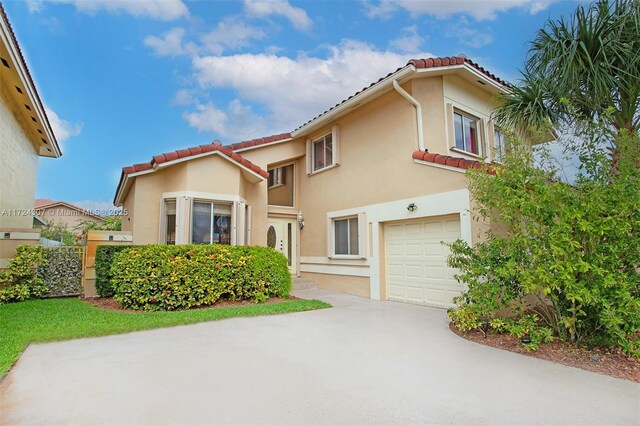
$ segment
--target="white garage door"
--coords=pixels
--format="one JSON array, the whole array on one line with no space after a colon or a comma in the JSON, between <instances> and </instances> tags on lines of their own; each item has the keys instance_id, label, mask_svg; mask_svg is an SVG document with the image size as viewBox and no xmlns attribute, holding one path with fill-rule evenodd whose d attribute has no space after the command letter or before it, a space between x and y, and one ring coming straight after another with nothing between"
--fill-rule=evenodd
<instances>
[{"instance_id":1,"label":"white garage door","mask_svg":"<svg viewBox=\"0 0 640 426\"><path fill-rule=\"evenodd\" d=\"M452 298L461 294L463 286L452 277L458 271L447 266L447 259L449 252L449 248L440 242L453 242L460 237L460 222L458 217L450 216L387 224L385 228L386 252L386 280L389 299L406 302L425 304L443 307L449 307L453 305Z\"/></svg>"}]
</instances>

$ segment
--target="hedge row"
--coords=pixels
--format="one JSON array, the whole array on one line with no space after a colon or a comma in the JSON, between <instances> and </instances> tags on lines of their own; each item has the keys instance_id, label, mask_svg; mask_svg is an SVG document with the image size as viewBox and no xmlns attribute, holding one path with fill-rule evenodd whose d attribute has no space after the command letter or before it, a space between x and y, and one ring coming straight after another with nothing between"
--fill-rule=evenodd
<instances>
[{"instance_id":1,"label":"hedge row","mask_svg":"<svg viewBox=\"0 0 640 426\"><path fill-rule=\"evenodd\" d=\"M95 263L95 286L97 294L102 297L113 297L115 293L112 283L111 265L116 254L126 249L133 247L132 245L101 245L96 248Z\"/></svg>"},{"instance_id":2,"label":"hedge row","mask_svg":"<svg viewBox=\"0 0 640 426\"><path fill-rule=\"evenodd\" d=\"M38 266L38 274L42 278L47 289L40 297L58 297L79 296L83 294L82 279L82 257L83 253L80 247L47 247L45 250L46 263Z\"/></svg>"},{"instance_id":3,"label":"hedge row","mask_svg":"<svg viewBox=\"0 0 640 426\"><path fill-rule=\"evenodd\" d=\"M126 248L114 253L110 271L112 285L115 291L115 298L126 308L146 310L174 310L211 305L222 299L264 301L271 297L283 297L289 294L291 287L291 280L286 257L280 253L268 247L209 245L146 245Z\"/></svg>"}]
</instances>

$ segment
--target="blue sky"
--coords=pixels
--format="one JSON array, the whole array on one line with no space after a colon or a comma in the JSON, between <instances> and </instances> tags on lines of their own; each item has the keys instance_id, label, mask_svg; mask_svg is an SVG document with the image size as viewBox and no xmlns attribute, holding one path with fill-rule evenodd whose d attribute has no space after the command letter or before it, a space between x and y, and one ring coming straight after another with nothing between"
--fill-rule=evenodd
<instances>
[{"instance_id":1,"label":"blue sky","mask_svg":"<svg viewBox=\"0 0 640 426\"><path fill-rule=\"evenodd\" d=\"M526 57L527 43L547 19L570 15L577 2L544 0L388 1L274 1L100 0L29 0L4 3L64 153L61 159L40 159L37 197L68 201L89 208L110 208L122 166L147 161L155 154L221 139L224 144L291 130L363 87L403 65L411 58L465 54L504 79L514 81Z\"/></svg>"}]
</instances>

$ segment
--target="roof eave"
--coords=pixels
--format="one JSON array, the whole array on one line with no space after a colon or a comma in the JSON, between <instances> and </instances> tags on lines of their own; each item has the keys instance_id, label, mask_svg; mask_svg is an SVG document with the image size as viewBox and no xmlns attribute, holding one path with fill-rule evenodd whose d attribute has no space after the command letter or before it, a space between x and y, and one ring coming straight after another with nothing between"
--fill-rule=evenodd
<instances>
[{"instance_id":1,"label":"roof eave","mask_svg":"<svg viewBox=\"0 0 640 426\"><path fill-rule=\"evenodd\" d=\"M37 90L20 49L19 45L5 11L1 2L0 4L0 35L11 57L12 62L16 65L16 72L24 86L28 97L35 109L35 113L42 124L43 129L51 143L53 158L59 158L62 153Z\"/></svg>"},{"instance_id":2,"label":"roof eave","mask_svg":"<svg viewBox=\"0 0 640 426\"><path fill-rule=\"evenodd\" d=\"M346 113L351 109L371 97L379 95L385 90L390 90L392 87L392 82L406 77L417 70L413 65L406 65L406 66L386 77L382 80L372 86L368 87L355 96L305 124L291 133L292 138L303 136L317 130L328 122Z\"/></svg>"}]
</instances>

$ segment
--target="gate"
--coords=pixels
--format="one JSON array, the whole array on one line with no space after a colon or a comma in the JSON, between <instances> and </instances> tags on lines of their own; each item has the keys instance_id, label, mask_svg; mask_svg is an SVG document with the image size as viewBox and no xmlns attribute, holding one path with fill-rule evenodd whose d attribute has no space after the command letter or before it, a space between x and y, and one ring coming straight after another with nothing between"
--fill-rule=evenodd
<instances>
[{"instance_id":1,"label":"gate","mask_svg":"<svg viewBox=\"0 0 640 426\"><path fill-rule=\"evenodd\" d=\"M82 285L84 297L96 297L97 295L95 288L95 262L96 248L100 245L131 245L133 240L131 232L121 231L100 231L90 230L87 234L87 244L86 242L83 281Z\"/></svg>"},{"instance_id":2,"label":"gate","mask_svg":"<svg viewBox=\"0 0 640 426\"><path fill-rule=\"evenodd\" d=\"M48 291L41 296L43 297L56 297L79 296L83 295L83 286L84 254L84 247L80 246L54 246L45 248L46 252L47 263L38 269L38 273L48 287Z\"/></svg>"}]
</instances>

